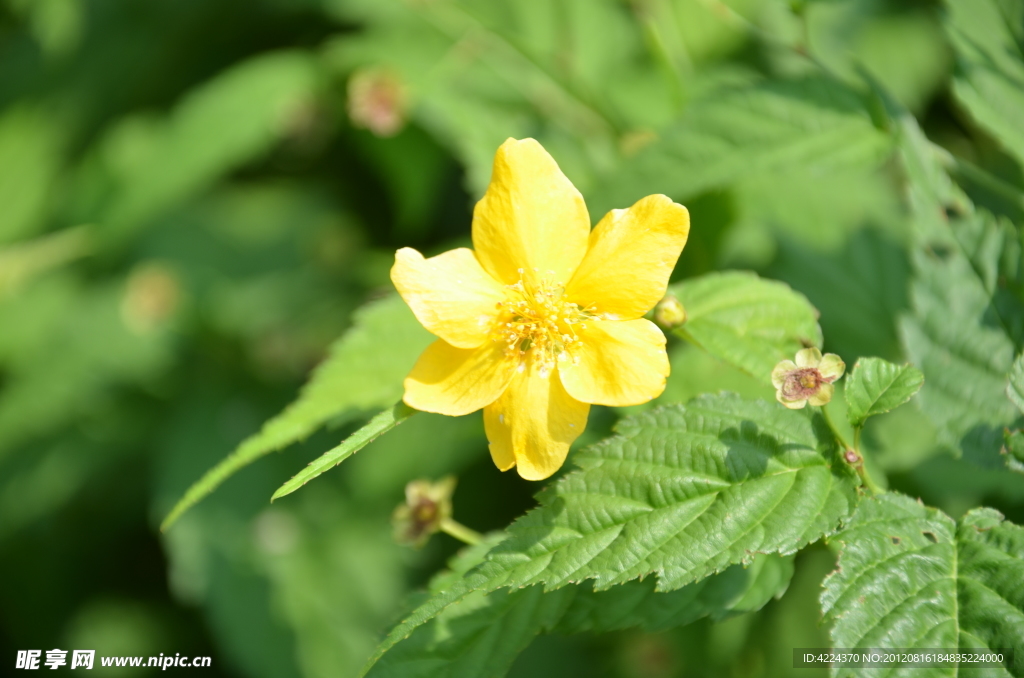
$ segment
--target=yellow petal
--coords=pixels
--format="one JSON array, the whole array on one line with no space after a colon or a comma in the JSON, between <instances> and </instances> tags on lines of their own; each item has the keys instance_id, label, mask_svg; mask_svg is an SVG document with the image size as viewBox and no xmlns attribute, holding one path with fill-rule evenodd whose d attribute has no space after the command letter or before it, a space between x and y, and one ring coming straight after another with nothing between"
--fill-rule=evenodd
<instances>
[{"instance_id":1,"label":"yellow petal","mask_svg":"<svg viewBox=\"0 0 1024 678\"><path fill-rule=\"evenodd\" d=\"M796 365L800 368L817 368L822 358L820 350L815 347L802 349L796 353L795 360Z\"/></svg>"},{"instance_id":2,"label":"yellow petal","mask_svg":"<svg viewBox=\"0 0 1024 678\"><path fill-rule=\"evenodd\" d=\"M572 443L585 429L590 405L574 400L564 389L557 375L552 372L542 378L537 368L529 368L515 376L508 388L496 402L485 409L484 420L492 457L499 469L506 470L515 464L521 477L530 480L541 480L550 476L562 466Z\"/></svg>"},{"instance_id":3,"label":"yellow petal","mask_svg":"<svg viewBox=\"0 0 1024 678\"><path fill-rule=\"evenodd\" d=\"M505 425L506 418L504 413L506 408L500 399L484 408L484 420L485 430L489 443L489 450L495 465L500 471L506 471L515 466L516 460L512 445L510 427Z\"/></svg>"},{"instance_id":4,"label":"yellow petal","mask_svg":"<svg viewBox=\"0 0 1024 678\"><path fill-rule=\"evenodd\" d=\"M552 157L534 139L507 139L496 152L490 186L475 207L473 221L473 242L477 257L485 270L498 280L512 285L522 277L528 281L542 279L563 283L569 280L585 254L590 226L589 216L582 196L560 170Z\"/></svg>"},{"instance_id":5,"label":"yellow petal","mask_svg":"<svg viewBox=\"0 0 1024 678\"><path fill-rule=\"evenodd\" d=\"M818 365L819 374L829 383L833 382L842 376L845 370L845 364L839 356L835 354L829 353L824 355Z\"/></svg>"},{"instance_id":6,"label":"yellow petal","mask_svg":"<svg viewBox=\"0 0 1024 678\"><path fill-rule=\"evenodd\" d=\"M787 360L783 360L776 365L771 374L771 379L774 387L778 390L782 388L788 375L799 369L793 361Z\"/></svg>"},{"instance_id":7,"label":"yellow petal","mask_svg":"<svg viewBox=\"0 0 1024 678\"><path fill-rule=\"evenodd\" d=\"M664 195L652 195L642 199L628 209L610 211L596 226L590 236L587 254L567 287L567 298L585 307L593 306L597 312L617 316L619 320L639 318L665 295L669 278L688 237L689 215L686 208L673 202Z\"/></svg>"},{"instance_id":8,"label":"yellow petal","mask_svg":"<svg viewBox=\"0 0 1024 678\"><path fill-rule=\"evenodd\" d=\"M803 409L807 403L807 399L793 400L785 399L780 392L776 394L777 401L789 409Z\"/></svg>"},{"instance_id":9,"label":"yellow petal","mask_svg":"<svg viewBox=\"0 0 1024 678\"><path fill-rule=\"evenodd\" d=\"M438 413L451 416L459 416L473 412L494 402L507 387L515 371L515 363L505 357L504 345L498 342L489 341L474 350L455 347L439 339L425 350L404 382L405 391L404 400L409 406L419 410Z\"/></svg>"},{"instance_id":10,"label":"yellow petal","mask_svg":"<svg viewBox=\"0 0 1024 678\"><path fill-rule=\"evenodd\" d=\"M814 406L823 406L830 402L834 392L834 385L830 383L821 384L817 393L809 398L810 404Z\"/></svg>"},{"instance_id":11,"label":"yellow petal","mask_svg":"<svg viewBox=\"0 0 1024 678\"><path fill-rule=\"evenodd\" d=\"M395 263L391 271L392 280L401 295L424 327L450 344L462 348L475 348L486 341L497 316L496 305L505 299L505 288L485 272L470 249L460 248L426 259L414 249L402 248L396 252Z\"/></svg>"},{"instance_id":12,"label":"yellow petal","mask_svg":"<svg viewBox=\"0 0 1024 678\"><path fill-rule=\"evenodd\" d=\"M645 319L623 321L588 321L580 334L580 340L559 363L560 378L567 391L573 398L587 403L614 406L634 405L647 402L663 392L670 369L665 347L665 337L657 326Z\"/></svg>"}]
</instances>

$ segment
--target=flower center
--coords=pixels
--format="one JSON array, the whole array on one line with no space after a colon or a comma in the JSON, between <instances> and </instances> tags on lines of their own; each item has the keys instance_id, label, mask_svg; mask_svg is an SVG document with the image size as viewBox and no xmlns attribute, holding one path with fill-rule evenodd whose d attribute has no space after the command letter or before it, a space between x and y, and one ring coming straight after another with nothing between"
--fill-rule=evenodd
<instances>
[{"instance_id":1,"label":"flower center","mask_svg":"<svg viewBox=\"0 0 1024 678\"><path fill-rule=\"evenodd\" d=\"M783 395L790 399L801 399L808 398L816 394L824 380L819 371L815 368L801 368L787 375L786 379L783 385Z\"/></svg>"},{"instance_id":2,"label":"flower center","mask_svg":"<svg viewBox=\"0 0 1024 678\"><path fill-rule=\"evenodd\" d=\"M540 377L547 377L554 368L558 359L569 352L574 344L580 340L579 332L586 329L585 320L596 318L592 310L566 300L564 283L546 280L537 283L528 283L521 278L516 284L506 286L509 292L506 300L498 304L498 318L495 328L495 340L504 343L506 356L517 361L519 371L524 371L530 361L539 369Z\"/></svg>"}]
</instances>

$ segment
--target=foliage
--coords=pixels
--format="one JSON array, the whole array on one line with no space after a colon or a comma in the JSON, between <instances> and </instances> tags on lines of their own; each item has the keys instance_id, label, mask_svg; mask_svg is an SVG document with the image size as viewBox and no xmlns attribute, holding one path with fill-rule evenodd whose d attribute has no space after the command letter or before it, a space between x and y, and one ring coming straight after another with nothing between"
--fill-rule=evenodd
<instances>
[{"instance_id":1,"label":"foliage","mask_svg":"<svg viewBox=\"0 0 1024 678\"><path fill-rule=\"evenodd\" d=\"M277 678L336 676L790 676L794 647L1013 647L1019 660L992 675L1024 676L1024 570L1024 133L1024 2L1007 0L781 2L777 0L433 0L281 0L136 3L125 0L6 0L0 10L0 543L0 647L7 658L24 648L95 648L98 655L209 655L214 675ZM592 220L658 191L690 208L692 232L668 290L685 308L686 322L667 331L672 372L662 397L633 408L595 408L562 473L541 486L493 470L479 416L416 415L401 403L403 378L432 338L393 291L387 274L399 246L431 254L467 244L474 203L488 183L494 151L507 137L539 139L585 196ZM453 518L488 535L461 553L446 535L413 552L392 542L389 518L410 480L458 475ZM775 402L769 374L776 364L811 346L839 354L850 368L827 406L788 410ZM915 676L959 675L949 669L915 669Z\"/></svg>"},{"instance_id":2,"label":"foliage","mask_svg":"<svg viewBox=\"0 0 1024 678\"><path fill-rule=\"evenodd\" d=\"M863 502L839 540L842 546L837 571L826 580L821 602L827 618L833 621L832 637L837 648L917 647L1009 648L1019 653L1024 637L1024 599L1015 583L1024 572L1024 528L1005 521L998 511L984 508L970 511L957 523L940 511L925 507L906 496L887 494ZM1020 675L1020 664L1015 663L1006 674ZM861 675L848 669L838 675Z\"/></svg>"},{"instance_id":3,"label":"foliage","mask_svg":"<svg viewBox=\"0 0 1024 678\"><path fill-rule=\"evenodd\" d=\"M860 359L852 370L846 383L847 414L850 424L855 428L863 426L868 417L890 411L908 401L922 386L924 379L921 371L910 365L897 366L877 358Z\"/></svg>"}]
</instances>

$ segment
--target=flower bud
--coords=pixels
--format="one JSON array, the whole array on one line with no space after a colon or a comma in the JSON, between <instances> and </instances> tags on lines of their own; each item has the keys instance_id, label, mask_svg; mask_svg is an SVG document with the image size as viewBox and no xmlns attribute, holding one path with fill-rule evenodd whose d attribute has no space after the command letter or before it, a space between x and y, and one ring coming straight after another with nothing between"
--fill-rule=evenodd
<instances>
[{"instance_id":1,"label":"flower bud","mask_svg":"<svg viewBox=\"0 0 1024 678\"><path fill-rule=\"evenodd\" d=\"M666 296L656 305L655 309L654 318L656 323L665 329L672 329L681 326L686 322L687 316L685 309L681 302L675 296Z\"/></svg>"},{"instance_id":2,"label":"flower bud","mask_svg":"<svg viewBox=\"0 0 1024 678\"><path fill-rule=\"evenodd\" d=\"M176 271L166 265L155 261L136 266L129 275L120 307L122 319L133 332L141 335L153 332L161 328L175 313L180 303L181 287Z\"/></svg>"},{"instance_id":3,"label":"flower bud","mask_svg":"<svg viewBox=\"0 0 1024 678\"><path fill-rule=\"evenodd\" d=\"M837 355L829 353L822 356L819 349L813 347L796 352L795 361L784 360L777 364L772 373L771 378L776 390L776 399L789 409L802 409L808 402L815 406L822 406L830 402L834 389L833 383L842 376L845 370L845 363Z\"/></svg>"},{"instance_id":4,"label":"flower bud","mask_svg":"<svg viewBox=\"0 0 1024 678\"><path fill-rule=\"evenodd\" d=\"M419 548L425 545L431 535L440 530L443 521L450 518L452 514L451 497L456 485L456 479L452 476L448 476L436 482L420 479L408 483L405 490L406 500L395 509L392 516L393 535L397 542Z\"/></svg>"},{"instance_id":5,"label":"flower bud","mask_svg":"<svg viewBox=\"0 0 1024 678\"><path fill-rule=\"evenodd\" d=\"M398 133L404 127L407 103L406 89L403 83L395 73L383 68L364 68L353 73L348 84L348 108L349 116L354 126L367 129L379 137L389 137Z\"/></svg>"}]
</instances>

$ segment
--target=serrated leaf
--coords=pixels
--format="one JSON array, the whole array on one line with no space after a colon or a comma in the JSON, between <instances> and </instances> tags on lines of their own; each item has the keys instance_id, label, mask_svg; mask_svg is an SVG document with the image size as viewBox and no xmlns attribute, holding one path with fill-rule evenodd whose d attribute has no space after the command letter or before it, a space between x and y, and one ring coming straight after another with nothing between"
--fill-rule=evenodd
<instances>
[{"instance_id":1,"label":"serrated leaf","mask_svg":"<svg viewBox=\"0 0 1024 678\"><path fill-rule=\"evenodd\" d=\"M756 555L748 566L734 565L721 572L673 591L660 592L653 580L633 581L601 591L594 591L588 582L580 585L576 596L554 630L559 633L606 632L635 627L656 631L681 626L706 616L716 621L741 613L758 610L771 600L784 594L792 578L794 556Z\"/></svg>"},{"instance_id":2,"label":"serrated leaf","mask_svg":"<svg viewBox=\"0 0 1024 678\"><path fill-rule=\"evenodd\" d=\"M660 591L673 590L750 559L754 553L789 554L833 531L857 501L857 481L847 466L834 460L835 444L821 420L765 401L748 401L731 394L698 397L686 405L671 405L622 420L616 435L579 453L574 460L583 469L567 475L540 495L541 506L510 526L509 537L489 554L487 562L422 605L391 632L372 661L449 606L476 592L544 583L548 590L592 578L597 590L655 573Z\"/></svg>"},{"instance_id":3,"label":"serrated leaf","mask_svg":"<svg viewBox=\"0 0 1024 678\"><path fill-rule=\"evenodd\" d=\"M704 617L718 619L758 609L787 589L793 570L792 557L757 556L749 567L733 566L721 573L670 592L656 592L653 580L631 582L603 591L594 591L591 581L546 592L538 585L508 592L474 593L415 631L375 663L367 674L373 678L419 678L449 676L503 676L516 657L538 634L550 633L606 632L636 627L659 630L680 626Z\"/></svg>"},{"instance_id":4,"label":"serrated leaf","mask_svg":"<svg viewBox=\"0 0 1024 678\"><path fill-rule=\"evenodd\" d=\"M986 467L1003 465L998 453L1002 438L1002 428L1012 422L1018 413L1005 395L1006 379L1019 344L1024 338L1024 304L1019 294L1023 270L1020 234L1009 224L973 207L950 181L916 122L904 112L891 112L900 130L900 156L908 175L918 246L912 257L914 273L910 293L912 311L900 319L900 335L908 358L923 371L927 381L919 396L920 407L938 427L941 442L963 453L967 459ZM946 215L955 209L961 217Z\"/></svg>"},{"instance_id":5,"label":"serrated leaf","mask_svg":"<svg viewBox=\"0 0 1024 678\"><path fill-rule=\"evenodd\" d=\"M299 473L280 487L271 497L272 502L295 491L313 479L337 465L379 437L404 421L417 412L400 401L399 403L375 416L365 425L352 434L339 445L320 456Z\"/></svg>"},{"instance_id":6,"label":"serrated leaf","mask_svg":"<svg viewBox=\"0 0 1024 678\"><path fill-rule=\"evenodd\" d=\"M897 365L878 358L860 358L846 380L844 392L848 406L847 416L851 426L857 427L862 426L868 417L890 411L908 401L920 389L924 382L924 376L921 371L911 365Z\"/></svg>"},{"instance_id":7,"label":"serrated leaf","mask_svg":"<svg viewBox=\"0 0 1024 678\"><path fill-rule=\"evenodd\" d=\"M1014 419L1016 410L1005 395L1006 377L1012 363L1015 346L1003 330L985 322L990 300L978 281L968 261L954 253L944 260L924 250L914 254L915 278L911 286L912 312L901 319L900 327L904 346L911 361L920 367L927 380L919 396L920 406L939 428L941 440L966 454L969 459L983 464L992 464L1002 428Z\"/></svg>"},{"instance_id":8,"label":"serrated leaf","mask_svg":"<svg viewBox=\"0 0 1024 678\"><path fill-rule=\"evenodd\" d=\"M162 528L166 530L178 517L237 471L263 456L304 438L328 422L341 422L343 417L353 418L367 409L387 406L401 397L403 379L432 337L417 321L403 301L397 295L369 304L355 314L353 327L334 343L327 359L316 369L297 400L263 426L260 432L242 442L233 453L209 471L186 492L163 521Z\"/></svg>"},{"instance_id":9,"label":"serrated leaf","mask_svg":"<svg viewBox=\"0 0 1024 678\"><path fill-rule=\"evenodd\" d=\"M984 507L968 512L958 524L946 515L902 495L888 494L863 501L846 529L840 533L841 550L837 570L825 580L822 603L826 621L832 622L833 646L847 648L1013 648L1019 658L1024 650L1024 541L1024 528L1003 520L1001 513ZM835 676L891 675L890 669L842 669ZM1018 663L992 675L1024 676L1024 664Z\"/></svg>"},{"instance_id":10,"label":"serrated leaf","mask_svg":"<svg viewBox=\"0 0 1024 678\"><path fill-rule=\"evenodd\" d=\"M710 274L671 285L669 292L677 297L686 309L687 321L676 333L694 342L713 355L745 371L765 383L770 383L770 372L779 361L792 357L801 348L821 345L822 339L816 311L806 298L783 283L763 279L749 272L725 272Z\"/></svg>"},{"instance_id":11,"label":"serrated leaf","mask_svg":"<svg viewBox=\"0 0 1024 678\"><path fill-rule=\"evenodd\" d=\"M953 93L974 119L1004 145L1007 150L1024 164L1024 132L1020 124L1020 112L1024 107L1024 60L1021 46L1014 34L1015 27L1012 22L1020 22L1022 18L1018 4L1015 17L995 0L947 0L944 25L953 45L957 59L957 69L953 82Z\"/></svg>"},{"instance_id":12,"label":"serrated leaf","mask_svg":"<svg viewBox=\"0 0 1024 678\"><path fill-rule=\"evenodd\" d=\"M1022 473L1024 473L1024 431L1019 430L1013 431L1006 430L1004 433L1004 445L1002 450L1003 454L1007 455L1007 466L1012 470Z\"/></svg>"},{"instance_id":13,"label":"serrated leaf","mask_svg":"<svg viewBox=\"0 0 1024 678\"><path fill-rule=\"evenodd\" d=\"M1006 392L1011 401L1024 413L1024 354L1020 354L1014 362L1010 371Z\"/></svg>"},{"instance_id":14,"label":"serrated leaf","mask_svg":"<svg viewBox=\"0 0 1024 678\"><path fill-rule=\"evenodd\" d=\"M650 193L661 192L680 200L728 184L742 177L796 168L814 171L852 165L877 164L891 149L888 137L874 126L864 101L854 92L837 81L821 77L792 81L771 81L719 90L692 102L681 117L654 142L602 181L595 212L626 205Z\"/></svg>"},{"instance_id":15,"label":"serrated leaf","mask_svg":"<svg viewBox=\"0 0 1024 678\"><path fill-rule=\"evenodd\" d=\"M873 355L894 359L902 355L896 324L900 314L906 310L910 268L906 246L879 229L865 228L857 232L831 252L818 252L808 247L806 238L781 238L775 260L766 271L768 275L785 282L805 295L822 314L819 320L824 336L828 337L830 351L844 356Z\"/></svg>"}]
</instances>

